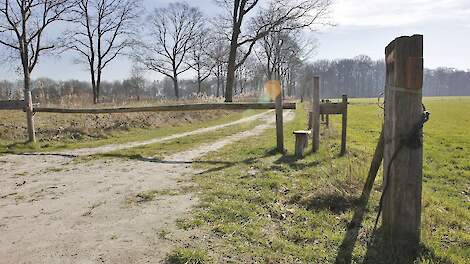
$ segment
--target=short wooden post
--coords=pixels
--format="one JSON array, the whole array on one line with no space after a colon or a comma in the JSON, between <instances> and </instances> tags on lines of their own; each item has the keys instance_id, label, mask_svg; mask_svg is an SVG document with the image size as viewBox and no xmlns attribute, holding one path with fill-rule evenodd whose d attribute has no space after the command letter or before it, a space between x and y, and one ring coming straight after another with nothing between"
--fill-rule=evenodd
<instances>
[{"instance_id":1,"label":"short wooden post","mask_svg":"<svg viewBox=\"0 0 470 264\"><path fill-rule=\"evenodd\" d=\"M346 150L347 134L347 115L348 103L348 99L347 95L343 95L342 98L343 107L342 120L342 129L341 146L341 150L340 155L342 156L346 154Z\"/></svg>"},{"instance_id":2,"label":"short wooden post","mask_svg":"<svg viewBox=\"0 0 470 264\"><path fill-rule=\"evenodd\" d=\"M313 83L312 104L312 134L313 138L312 143L312 152L314 153L318 151L320 142L320 77L316 76L315 75Z\"/></svg>"},{"instance_id":3,"label":"short wooden post","mask_svg":"<svg viewBox=\"0 0 470 264\"><path fill-rule=\"evenodd\" d=\"M382 221L385 236L394 251L407 256L415 256L420 240L421 218L422 182L423 150L420 137L411 139L418 144L404 143L411 136L421 132L420 124L423 112L422 105L423 59L423 35L398 37L385 48L386 62L385 112L384 123L384 140L385 144L384 153L384 197Z\"/></svg>"},{"instance_id":4,"label":"short wooden post","mask_svg":"<svg viewBox=\"0 0 470 264\"><path fill-rule=\"evenodd\" d=\"M293 133L295 136L295 154L297 158L302 158L304 155L304 151L305 149L308 145L308 136L310 133L310 131L306 131L300 130L302 131L294 131Z\"/></svg>"},{"instance_id":5,"label":"short wooden post","mask_svg":"<svg viewBox=\"0 0 470 264\"><path fill-rule=\"evenodd\" d=\"M284 148L283 127L283 112L282 97L282 93L281 90L275 100L275 104L276 110L275 109L276 115L276 128L277 146L277 150L280 152L284 153Z\"/></svg>"}]
</instances>

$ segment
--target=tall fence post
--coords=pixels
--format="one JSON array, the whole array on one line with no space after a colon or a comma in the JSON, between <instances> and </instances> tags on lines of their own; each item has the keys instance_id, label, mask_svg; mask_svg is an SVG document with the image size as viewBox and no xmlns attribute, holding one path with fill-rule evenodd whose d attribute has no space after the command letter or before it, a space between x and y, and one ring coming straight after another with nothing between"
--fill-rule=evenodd
<instances>
[{"instance_id":1,"label":"tall fence post","mask_svg":"<svg viewBox=\"0 0 470 264\"><path fill-rule=\"evenodd\" d=\"M24 90L25 102L25 108L27 123L28 141L31 142L36 142L35 131L34 121L33 116L33 112L32 95L30 90Z\"/></svg>"},{"instance_id":2,"label":"tall fence post","mask_svg":"<svg viewBox=\"0 0 470 264\"><path fill-rule=\"evenodd\" d=\"M422 96L423 68L423 35L414 35L396 38L385 48L386 62L386 79L384 129L384 194L382 222L385 237L394 252L399 252L408 256L413 256L417 251L420 239L422 184L423 150L420 136L423 121Z\"/></svg>"},{"instance_id":3,"label":"tall fence post","mask_svg":"<svg viewBox=\"0 0 470 264\"><path fill-rule=\"evenodd\" d=\"M279 87L280 90L278 94L275 99L275 103L276 111L275 109L276 115L276 128L277 146L277 150L282 153L284 153L285 149L284 148L283 125L283 114L282 93L282 89L280 89L280 84Z\"/></svg>"},{"instance_id":4,"label":"tall fence post","mask_svg":"<svg viewBox=\"0 0 470 264\"><path fill-rule=\"evenodd\" d=\"M313 82L312 104L312 134L313 138L312 143L312 152L314 153L318 151L320 142L320 77L316 76L315 75Z\"/></svg>"},{"instance_id":5,"label":"tall fence post","mask_svg":"<svg viewBox=\"0 0 470 264\"><path fill-rule=\"evenodd\" d=\"M347 134L347 118L348 100L348 96L346 95L342 95L342 102L344 109L343 107L342 120L342 129L341 146L341 150L340 155L342 156L346 154L346 150Z\"/></svg>"}]
</instances>

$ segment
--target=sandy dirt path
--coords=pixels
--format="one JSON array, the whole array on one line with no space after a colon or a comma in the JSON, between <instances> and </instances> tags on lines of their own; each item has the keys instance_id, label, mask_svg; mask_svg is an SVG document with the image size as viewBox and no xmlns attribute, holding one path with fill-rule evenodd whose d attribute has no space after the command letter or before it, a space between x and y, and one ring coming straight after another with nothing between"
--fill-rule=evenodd
<instances>
[{"instance_id":1,"label":"sandy dirt path","mask_svg":"<svg viewBox=\"0 0 470 264\"><path fill-rule=\"evenodd\" d=\"M229 126L241 124L251 122L271 115L274 110L270 110L260 114L254 115L231 122L219 125L199 129L192 131L170 135L170 136L156 138L144 141L134 142L119 144L112 144L104 146L98 147L88 148L84 148L73 150L68 150L54 153L61 155L79 156L92 155L102 153L106 153L118 150L132 148L147 145L168 141L188 136L200 134L218 130Z\"/></svg>"},{"instance_id":2,"label":"sandy dirt path","mask_svg":"<svg viewBox=\"0 0 470 264\"><path fill-rule=\"evenodd\" d=\"M8 155L0 157L0 263L158 263L163 261L167 253L178 243L177 239L168 240L161 236L161 232L179 233L175 223L177 219L185 216L198 201L196 195L186 190L192 185L191 178L196 172L190 164L193 160L244 138L259 135L268 128L273 127L274 115L261 114L256 117L250 117L251 121L261 118L267 121L251 130L242 132L193 149L172 155L160 161L151 158L144 160L101 159L80 163L74 162L73 156L94 154L124 148L124 145L101 147L99 151L90 149L78 153L73 151L48 155ZM148 201L141 194L153 191L161 194ZM285 112L285 121L293 117L293 112ZM126 144L125 147L139 146L140 142L136 145ZM159 142L154 140L147 144ZM182 136L188 136L191 131Z\"/></svg>"}]
</instances>

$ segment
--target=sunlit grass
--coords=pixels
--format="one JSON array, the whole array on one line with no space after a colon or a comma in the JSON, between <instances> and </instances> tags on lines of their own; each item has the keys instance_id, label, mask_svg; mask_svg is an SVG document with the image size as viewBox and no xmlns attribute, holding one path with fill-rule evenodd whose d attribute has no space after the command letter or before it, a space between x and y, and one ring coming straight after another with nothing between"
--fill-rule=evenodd
<instances>
[{"instance_id":1,"label":"sunlit grass","mask_svg":"<svg viewBox=\"0 0 470 264\"><path fill-rule=\"evenodd\" d=\"M354 263L360 263L367 259L368 263L393 263L397 261L377 254L377 248L368 247L380 194L381 174L378 178L351 253L343 246L348 243L345 235L352 229L348 226L356 207L379 134L383 118L382 111L370 98L359 104L351 104L349 109L348 144L348 157L338 157L340 138L340 117L332 117L332 128L328 131L323 125L320 153L308 155L304 160L297 160L293 157L294 141L292 130L306 128L306 114L298 109L296 119L285 126L286 147L290 150L286 157L271 151L275 145L275 134L273 129L256 138L250 138L204 157L204 160L219 161L222 165L199 164L207 171L195 178L201 189L201 207L194 210L193 216L183 220L185 228L194 229L205 232L211 238L205 244L207 252L216 259L229 259L234 262L291 263L332 263L349 259ZM470 259L470 212L469 208L470 164L470 98L426 98L424 102L431 113L431 119L425 126L422 233L423 244L420 257L415 261L423 263L468 263Z\"/></svg>"}]
</instances>

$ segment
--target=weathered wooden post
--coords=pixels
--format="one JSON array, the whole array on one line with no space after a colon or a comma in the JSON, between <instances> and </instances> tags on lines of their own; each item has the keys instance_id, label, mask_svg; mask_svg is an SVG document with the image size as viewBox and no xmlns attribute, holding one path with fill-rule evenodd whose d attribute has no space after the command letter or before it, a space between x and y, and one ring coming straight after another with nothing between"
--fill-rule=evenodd
<instances>
[{"instance_id":1,"label":"weathered wooden post","mask_svg":"<svg viewBox=\"0 0 470 264\"><path fill-rule=\"evenodd\" d=\"M329 128L329 114L326 114L326 127ZM330 103L330 100L328 99L325 101L328 103Z\"/></svg>"},{"instance_id":2,"label":"weathered wooden post","mask_svg":"<svg viewBox=\"0 0 470 264\"><path fill-rule=\"evenodd\" d=\"M343 95L342 98L343 109L342 118L342 131L341 146L341 150L340 155L342 156L346 154L346 150L347 134L347 115L348 103L348 99L347 95Z\"/></svg>"},{"instance_id":3,"label":"weathered wooden post","mask_svg":"<svg viewBox=\"0 0 470 264\"><path fill-rule=\"evenodd\" d=\"M391 42L385 49L386 61L386 77L384 131L384 194L382 222L385 237L395 252L408 256L416 254L420 239L423 151L420 135L422 128L422 117L423 113L422 104L423 58L423 35L418 35L400 37Z\"/></svg>"},{"instance_id":4,"label":"weathered wooden post","mask_svg":"<svg viewBox=\"0 0 470 264\"><path fill-rule=\"evenodd\" d=\"M300 159L301 158L304 156L304 151L305 149L308 145L308 138L311 131L306 131L300 130L298 131L294 131L293 133L295 136L295 153L296 157Z\"/></svg>"},{"instance_id":5,"label":"weathered wooden post","mask_svg":"<svg viewBox=\"0 0 470 264\"><path fill-rule=\"evenodd\" d=\"M276 129L277 145L277 149L279 152L284 153L285 149L284 148L283 125L283 114L282 93L282 89L280 89L280 84L279 86L279 92L275 99L275 103L276 111L275 109L276 115Z\"/></svg>"},{"instance_id":6,"label":"weathered wooden post","mask_svg":"<svg viewBox=\"0 0 470 264\"><path fill-rule=\"evenodd\" d=\"M318 151L320 142L320 77L316 76L315 75L313 83L312 104L312 134L313 138L312 143L312 151L313 153Z\"/></svg>"},{"instance_id":7,"label":"weathered wooden post","mask_svg":"<svg viewBox=\"0 0 470 264\"><path fill-rule=\"evenodd\" d=\"M325 122L325 114L321 113L321 122ZM321 99L321 104L325 103L325 100L323 99Z\"/></svg>"}]
</instances>

